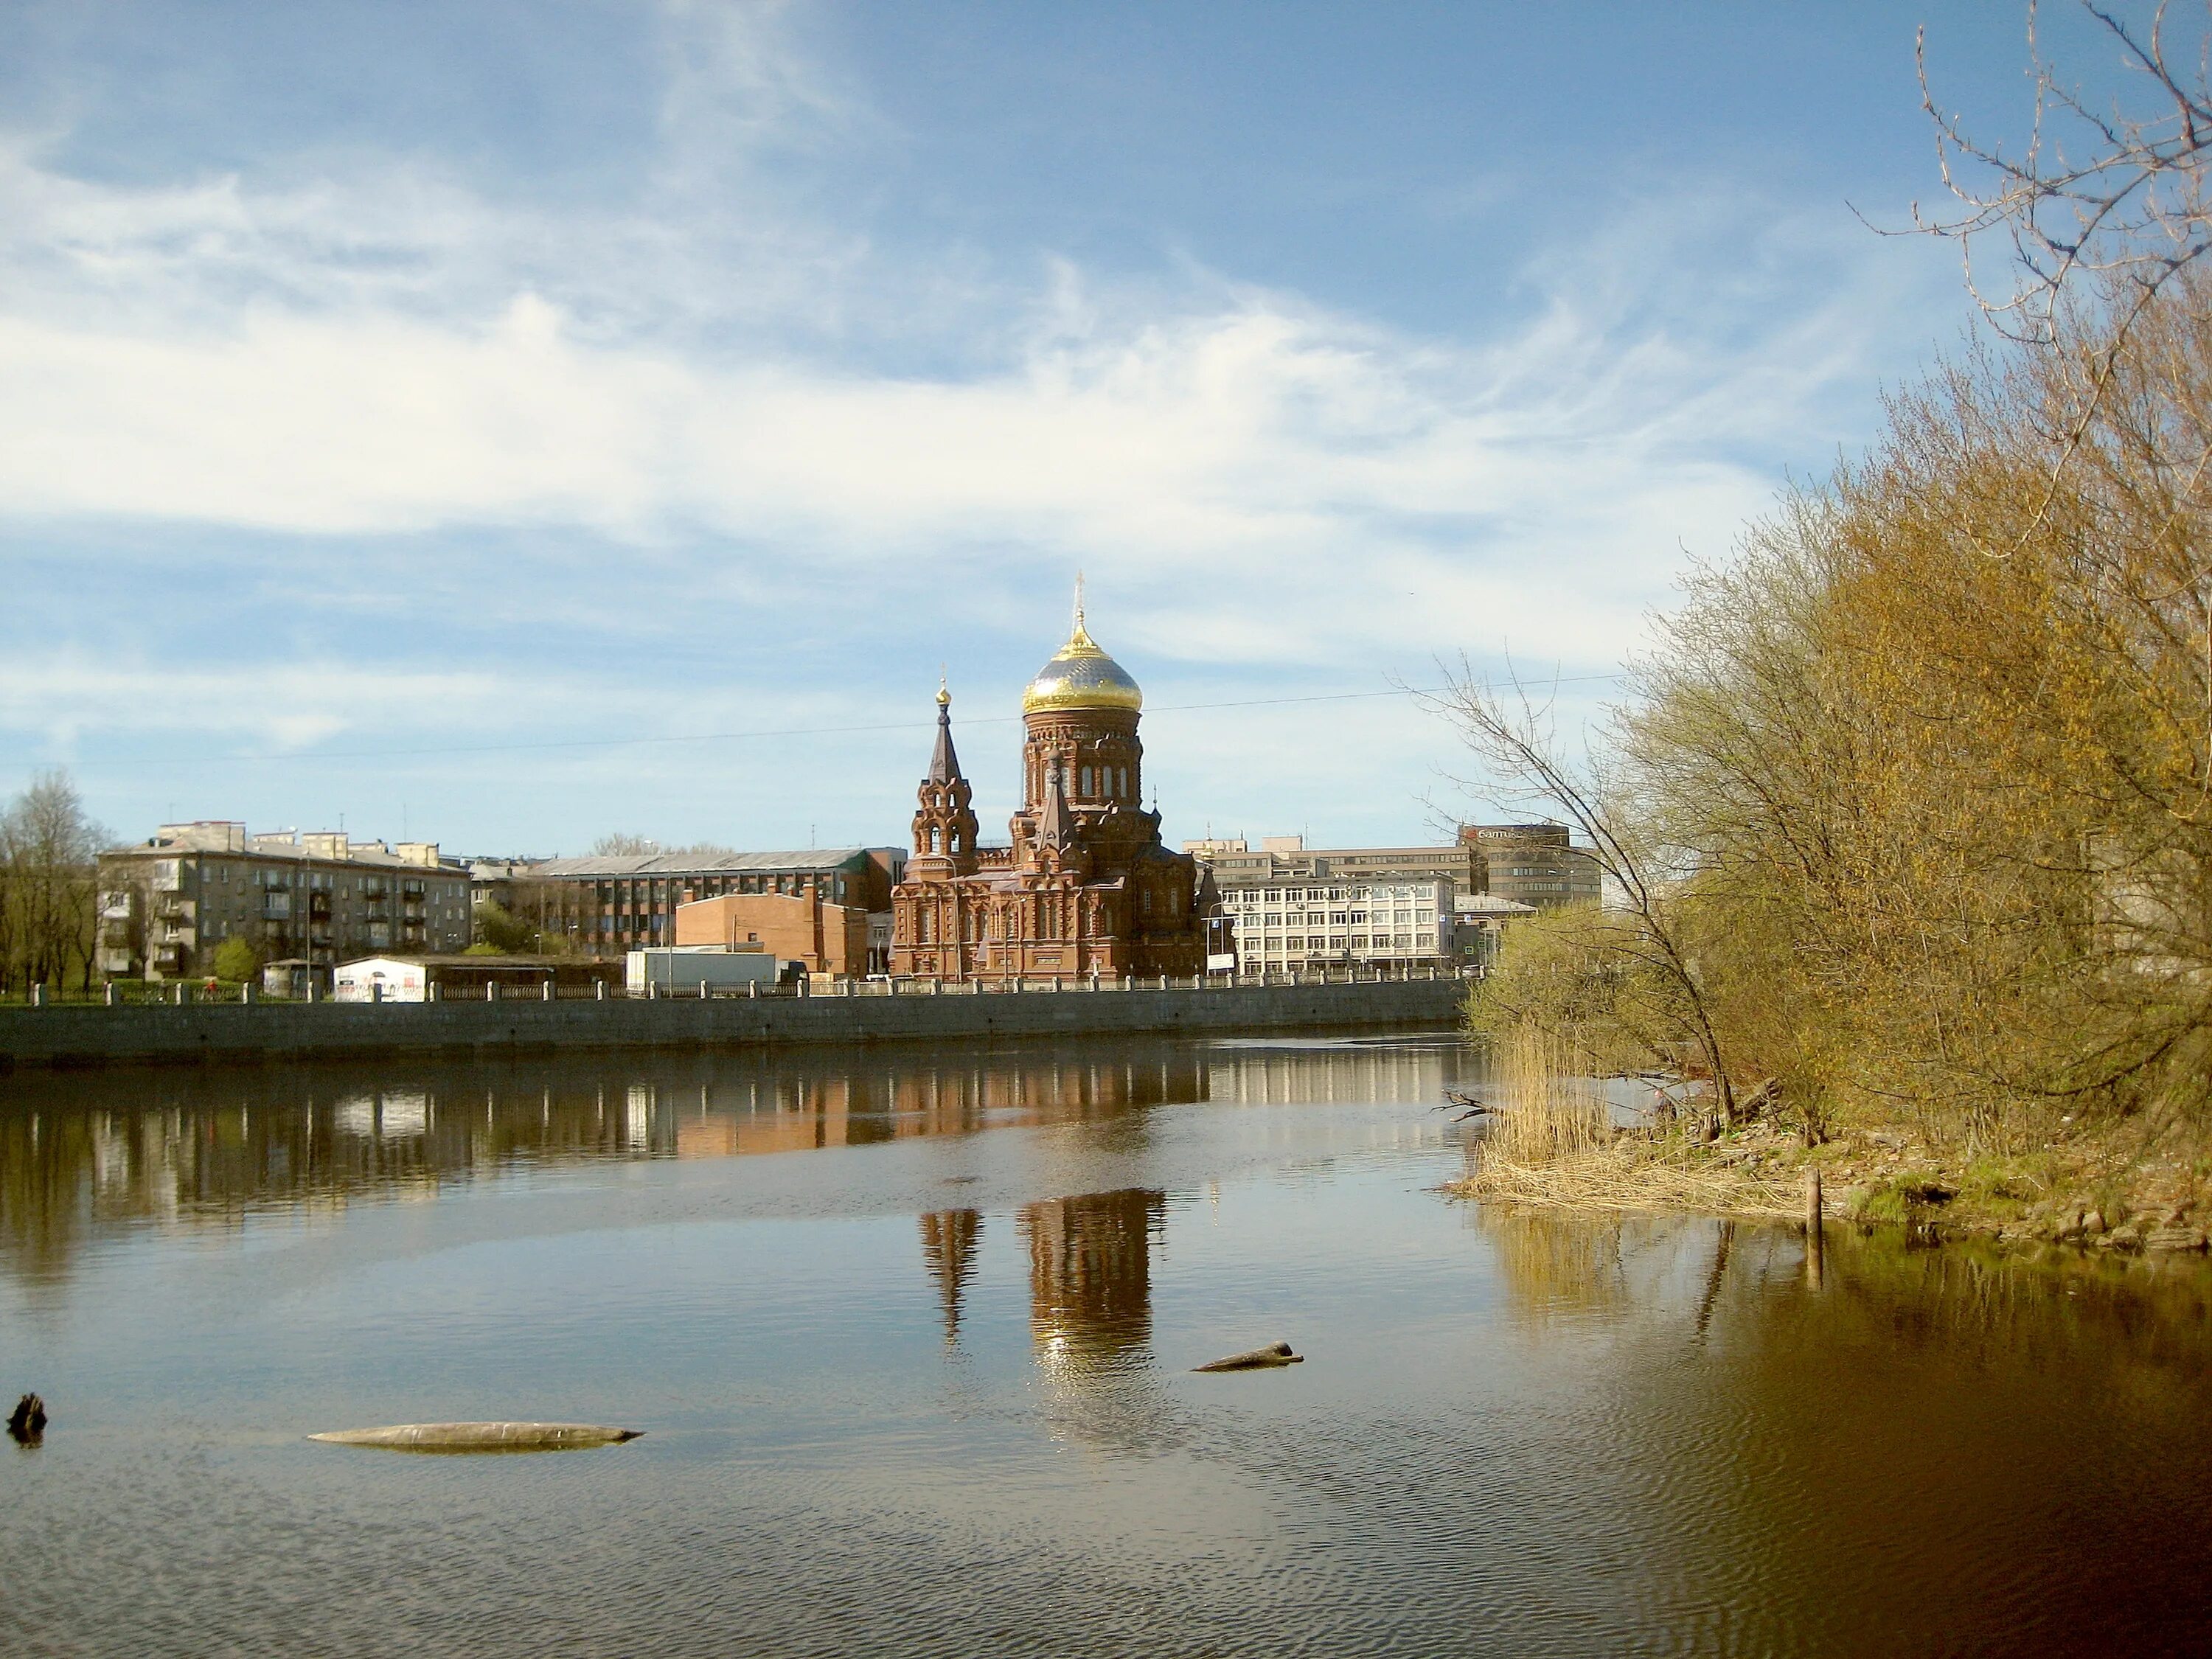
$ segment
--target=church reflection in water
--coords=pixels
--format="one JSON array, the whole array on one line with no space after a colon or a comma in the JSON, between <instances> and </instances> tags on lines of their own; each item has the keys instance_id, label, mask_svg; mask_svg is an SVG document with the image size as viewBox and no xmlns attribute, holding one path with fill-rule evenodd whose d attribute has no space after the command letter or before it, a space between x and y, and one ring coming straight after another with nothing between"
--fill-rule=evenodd
<instances>
[{"instance_id":1,"label":"church reflection in water","mask_svg":"<svg viewBox=\"0 0 2212 1659\"><path fill-rule=\"evenodd\" d=\"M1352 1100L1434 1102L1463 1062L1455 1045L1382 1042L1328 1048L1153 1039L1094 1039L961 1052L893 1048L383 1063L375 1065L14 1075L0 1107L0 1271L32 1281L64 1275L86 1242L145 1226L234 1227L258 1212L308 1212L574 1161L745 1157L873 1144L999 1127L1140 1121L1156 1106ZM1157 1224L1158 1196L1109 1193L1028 1206L1016 1219L1031 1255L1039 1344L1074 1354L1145 1340L1146 1237ZM945 1211L923 1219L924 1249L943 1285L948 1335L957 1331L959 1289L971 1273L982 1222L970 1212Z\"/></svg>"},{"instance_id":2,"label":"church reflection in water","mask_svg":"<svg viewBox=\"0 0 2212 1659\"><path fill-rule=\"evenodd\" d=\"M1154 1189L1130 1188L1030 1203L1018 1211L1017 1225L1029 1257L1031 1336L1038 1361L1049 1372L1070 1378L1148 1358L1151 1334L1151 1249L1164 1225L1165 1194Z\"/></svg>"},{"instance_id":3,"label":"church reflection in water","mask_svg":"<svg viewBox=\"0 0 2212 1659\"><path fill-rule=\"evenodd\" d=\"M1015 1226L1027 1256L1030 1335L1036 1361L1051 1382L1079 1385L1086 1378L1150 1361L1151 1253L1165 1224L1166 1194L1152 1188L1127 1188L1030 1202L1016 1210ZM957 1345L964 1297L974 1278L984 1220L975 1209L924 1212L920 1218L921 1257L938 1292L945 1345Z\"/></svg>"},{"instance_id":4,"label":"church reflection in water","mask_svg":"<svg viewBox=\"0 0 2212 1659\"><path fill-rule=\"evenodd\" d=\"M948 1347L957 1343L963 1298L974 1275L982 1224L981 1213L970 1208L926 1212L920 1217L923 1261L937 1285L942 1312L944 1338Z\"/></svg>"}]
</instances>

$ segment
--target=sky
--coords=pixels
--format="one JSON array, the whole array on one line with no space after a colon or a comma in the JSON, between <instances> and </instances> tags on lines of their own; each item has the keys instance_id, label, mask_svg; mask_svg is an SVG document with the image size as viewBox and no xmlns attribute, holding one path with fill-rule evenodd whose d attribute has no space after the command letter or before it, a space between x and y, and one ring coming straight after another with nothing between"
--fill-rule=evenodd
<instances>
[{"instance_id":1,"label":"sky","mask_svg":"<svg viewBox=\"0 0 2212 1659\"><path fill-rule=\"evenodd\" d=\"M1092 634L1145 687L1146 766L1169 837L1305 832L1314 845L1417 842L1482 811L1451 729L1414 696L1461 664L1547 688L1570 733L1595 717L1692 560L1723 558L1792 480L1815 479L1878 434L1882 396L1962 346L1976 325L1951 246L1875 232L1942 191L1913 65L1921 21L1937 91L1992 132L2025 127L2022 15L2009 4L1018 3L587 0L219 0L137 4L0 4L0 797L61 766L118 837L197 817L435 841L465 854L578 853L608 831L759 849L904 842L943 672L988 837L1016 805L1021 686L1065 638L1079 569Z\"/></svg>"}]
</instances>

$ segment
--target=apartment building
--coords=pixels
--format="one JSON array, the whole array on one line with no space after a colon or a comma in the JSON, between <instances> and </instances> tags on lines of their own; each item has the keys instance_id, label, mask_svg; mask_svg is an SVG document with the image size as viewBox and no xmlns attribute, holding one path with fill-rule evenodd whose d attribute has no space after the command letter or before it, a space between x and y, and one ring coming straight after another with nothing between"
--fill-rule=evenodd
<instances>
[{"instance_id":1,"label":"apartment building","mask_svg":"<svg viewBox=\"0 0 2212 1659\"><path fill-rule=\"evenodd\" d=\"M146 843L104 852L99 860L99 969L108 977L191 978L210 972L214 951L226 939L245 938L265 961L294 958L326 973L342 961L381 951L459 951L471 942L470 883L466 868L441 860L435 842L354 842L343 831L249 835L242 822L204 821L162 826Z\"/></svg>"}]
</instances>

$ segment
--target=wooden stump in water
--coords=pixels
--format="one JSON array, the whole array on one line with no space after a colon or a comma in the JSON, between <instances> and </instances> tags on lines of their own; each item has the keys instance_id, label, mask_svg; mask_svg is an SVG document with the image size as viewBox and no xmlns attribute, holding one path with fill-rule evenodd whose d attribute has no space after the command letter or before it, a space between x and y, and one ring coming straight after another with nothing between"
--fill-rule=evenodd
<instances>
[{"instance_id":1,"label":"wooden stump in water","mask_svg":"<svg viewBox=\"0 0 2212 1659\"><path fill-rule=\"evenodd\" d=\"M1806 1237L1806 1270L1808 1283L1812 1288L1820 1289L1823 1276L1823 1196L1821 1174L1816 1164L1809 1171L1807 1191Z\"/></svg>"},{"instance_id":2,"label":"wooden stump in water","mask_svg":"<svg viewBox=\"0 0 2212 1659\"><path fill-rule=\"evenodd\" d=\"M1220 1372L1279 1367L1304 1363L1303 1357L1294 1353L1287 1342L1279 1341L1266 1346L1227 1357L1193 1368L1198 1372Z\"/></svg>"},{"instance_id":3,"label":"wooden stump in water","mask_svg":"<svg viewBox=\"0 0 2212 1659\"><path fill-rule=\"evenodd\" d=\"M20 1445L34 1446L41 1443L43 1430L48 1419L41 1397L34 1392L23 1395L8 1420L8 1432Z\"/></svg>"}]
</instances>

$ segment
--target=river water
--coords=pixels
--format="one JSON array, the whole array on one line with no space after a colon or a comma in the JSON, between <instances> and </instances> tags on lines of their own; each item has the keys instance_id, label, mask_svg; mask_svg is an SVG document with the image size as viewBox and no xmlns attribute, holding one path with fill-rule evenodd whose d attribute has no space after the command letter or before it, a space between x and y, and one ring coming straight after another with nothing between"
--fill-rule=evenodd
<instances>
[{"instance_id":1,"label":"river water","mask_svg":"<svg viewBox=\"0 0 2212 1659\"><path fill-rule=\"evenodd\" d=\"M41 1447L0 1446L0 1650L11 1654L1406 1655L2156 1653L2212 1651L2212 1334L2202 1272L2089 1262L2059 1270L1839 1236L1814 1288L1793 1230L1498 1214L1438 1195L1462 1161L1462 1130L1435 1104L1477 1066L1449 1037L1170 1042L0 1078L0 1392L42 1391L53 1417ZM536 1455L426 1456L311 1443L309 1432L402 1421L510 1417L617 1423L647 1431L624 1447ZM1197 1363L1280 1336L1309 1358L1278 1372L1197 1376Z\"/></svg>"}]
</instances>

